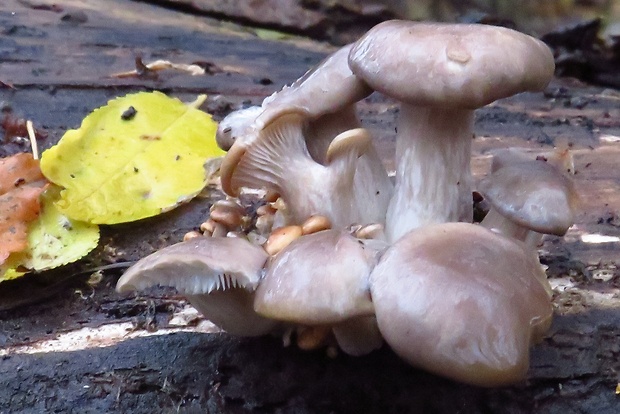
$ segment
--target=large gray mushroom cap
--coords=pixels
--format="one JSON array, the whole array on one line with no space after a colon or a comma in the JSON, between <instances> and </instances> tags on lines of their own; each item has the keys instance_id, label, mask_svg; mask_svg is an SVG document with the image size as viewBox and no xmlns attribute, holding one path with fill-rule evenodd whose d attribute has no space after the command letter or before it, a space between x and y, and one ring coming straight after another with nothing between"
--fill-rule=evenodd
<instances>
[{"instance_id":1,"label":"large gray mushroom cap","mask_svg":"<svg viewBox=\"0 0 620 414\"><path fill-rule=\"evenodd\" d=\"M385 252L370 275L371 291L379 328L386 342L404 359L413 365L455 380L482 386L498 386L522 380L528 368L530 344L541 338L551 322L552 306L544 284L546 280L535 253L522 244L477 225L465 223L445 223L423 227L409 232Z\"/></svg>"},{"instance_id":2,"label":"large gray mushroom cap","mask_svg":"<svg viewBox=\"0 0 620 414\"><path fill-rule=\"evenodd\" d=\"M394 20L378 24L354 44L349 56L349 64L353 73L363 80L374 89L402 102L414 105L452 107L475 109L499 99L525 91L536 91L544 88L554 74L554 60L550 49L542 42L532 37L507 28L475 24L420 23Z\"/></svg>"}]
</instances>

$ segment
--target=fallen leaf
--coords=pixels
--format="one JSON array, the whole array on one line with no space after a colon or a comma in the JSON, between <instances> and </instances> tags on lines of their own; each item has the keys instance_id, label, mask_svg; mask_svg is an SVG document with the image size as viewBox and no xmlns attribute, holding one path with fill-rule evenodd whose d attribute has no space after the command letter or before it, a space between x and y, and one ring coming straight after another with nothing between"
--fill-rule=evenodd
<instances>
[{"instance_id":1,"label":"fallen leaf","mask_svg":"<svg viewBox=\"0 0 620 414\"><path fill-rule=\"evenodd\" d=\"M225 154L217 146L215 140L216 123L212 120L210 115L196 108L205 98L190 106L158 92L149 93L143 92L115 99L87 116L79 129L68 131L57 145L42 153L41 168L44 174L50 181L64 188L56 205L61 213L75 220L100 224L112 224L132 221L152 216L171 209L198 194L204 186L207 178L204 165L209 159Z\"/></svg>"},{"instance_id":2,"label":"fallen leaf","mask_svg":"<svg viewBox=\"0 0 620 414\"><path fill-rule=\"evenodd\" d=\"M34 159L31 153L20 153L10 157L0 159L0 194L4 194L25 183L28 183L44 179L39 167L39 161Z\"/></svg>"},{"instance_id":3,"label":"fallen leaf","mask_svg":"<svg viewBox=\"0 0 620 414\"><path fill-rule=\"evenodd\" d=\"M28 247L25 252L27 259L23 261L22 266L31 270L40 271L51 269L76 261L83 257L97 246L99 238L99 230L98 225L72 220L62 214L55 205L55 201L59 198L60 189L53 185L42 194L42 211L38 221L31 223L28 234Z\"/></svg>"},{"instance_id":4,"label":"fallen leaf","mask_svg":"<svg viewBox=\"0 0 620 414\"><path fill-rule=\"evenodd\" d=\"M17 155L0 160L0 266L4 263L11 253L19 252L27 248L27 230L28 222L35 220L38 216L40 209L39 196L47 183L42 177L38 167L38 162L32 158L32 154L17 154Z\"/></svg>"}]
</instances>

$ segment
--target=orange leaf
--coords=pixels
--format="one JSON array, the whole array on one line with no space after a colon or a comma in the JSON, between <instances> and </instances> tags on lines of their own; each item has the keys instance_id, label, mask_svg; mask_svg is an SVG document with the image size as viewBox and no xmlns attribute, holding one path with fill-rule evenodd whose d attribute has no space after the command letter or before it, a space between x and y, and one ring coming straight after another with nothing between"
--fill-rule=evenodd
<instances>
[{"instance_id":1,"label":"orange leaf","mask_svg":"<svg viewBox=\"0 0 620 414\"><path fill-rule=\"evenodd\" d=\"M31 154L18 154L8 158L0 159L0 264L4 263L10 254L24 250L28 245L27 235L28 223L38 217L40 210L39 196L47 184L43 178L39 168L38 160L34 160Z\"/></svg>"},{"instance_id":2,"label":"orange leaf","mask_svg":"<svg viewBox=\"0 0 620 414\"><path fill-rule=\"evenodd\" d=\"M31 153L21 153L7 158L0 159L0 194L3 194L23 184L40 180L44 178L39 167L39 161L34 159Z\"/></svg>"}]
</instances>

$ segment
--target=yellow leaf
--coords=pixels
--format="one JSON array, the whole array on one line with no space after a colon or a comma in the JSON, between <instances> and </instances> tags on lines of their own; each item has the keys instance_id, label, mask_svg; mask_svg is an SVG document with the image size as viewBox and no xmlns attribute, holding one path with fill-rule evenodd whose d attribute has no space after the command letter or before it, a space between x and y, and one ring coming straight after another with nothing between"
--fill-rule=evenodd
<instances>
[{"instance_id":1,"label":"yellow leaf","mask_svg":"<svg viewBox=\"0 0 620 414\"><path fill-rule=\"evenodd\" d=\"M47 179L64 188L57 206L60 212L75 220L101 224L112 224L132 221L152 216L173 208L181 202L192 198L201 191L207 178L203 165L210 159L224 154L217 146L215 140L216 124L209 115L195 108L204 100L204 95L192 106L158 92L149 93L143 92L115 99L87 116L79 129L68 131L56 146L44 152L41 161L41 168Z\"/></svg>"},{"instance_id":2,"label":"yellow leaf","mask_svg":"<svg viewBox=\"0 0 620 414\"><path fill-rule=\"evenodd\" d=\"M14 261L10 255L6 262L2 265L0 265L0 282L11 280L22 276L28 272L17 270L19 264Z\"/></svg>"},{"instance_id":3,"label":"yellow leaf","mask_svg":"<svg viewBox=\"0 0 620 414\"><path fill-rule=\"evenodd\" d=\"M29 244L27 251L28 259L24 261L23 266L36 271L42 271L58 267L78 260L86 255L97 246L99 238L99 229L97 225L73 220L68 218L59 211L54 202L59 198L59 187L52 186L42 195L42 213L39 219L30 226L28 238Z\"/></svg>"},{"instance_id":4,"label":"yellow leaf","mask_svg":"<svg viewBox=\"0 0 620 414\"><path fill-rule=\"evenodd\" d=\"M286 33L267 29L255 28L254 31L257 36L261 39L266 40L283 40L292 37L291 34Z\"/></svg>"}]
</instances>

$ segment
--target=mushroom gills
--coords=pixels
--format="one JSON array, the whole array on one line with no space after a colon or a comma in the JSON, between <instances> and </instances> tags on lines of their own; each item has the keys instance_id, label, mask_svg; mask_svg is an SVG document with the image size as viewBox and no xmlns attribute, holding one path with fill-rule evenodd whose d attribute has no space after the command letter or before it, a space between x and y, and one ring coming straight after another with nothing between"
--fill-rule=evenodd
<instances>
[{"instance_id":1,"label":"mushroom gills","mask_svg":"<svg viewBox=\"0 0 620 414\"><path fill-rule=\"evenodd\" d=\"M370 147L370 137L366 130L359 128L344 132L333 138L326 155L327 165L322 165L313 160L308 151L303 134L304 113L291 111L268 124L250 146L246 148L231 176L231 186L234 192L240 187L264 188L280 194L287 206L289 217L288 223L300 223L309 217L316 214L324 215L337 227L343 227L359 220L359 211L353 200L353 182L357 159Z\"/></svg>"},{"instance_id":2,"label":"mushroom gills","mask_svg":"<svg viewBox=\"0 0 620 414\"><path fill-rule=\"evenodd\" d=\"M253 310L254 292L262 275L263 269L268 256L260 246L255 246L243 238L215 237L198 237L162 249L140 260L134 265L119 279L116 289L120 292L143 289L157 285L174 287L181 293L186 295L189 301L208 319L221 328L234 335L245 336L253 336L265 334L275 328L277 322L262 317Z\"/></svg>"}]
</instances>

